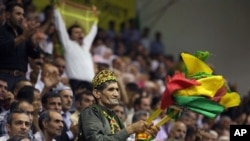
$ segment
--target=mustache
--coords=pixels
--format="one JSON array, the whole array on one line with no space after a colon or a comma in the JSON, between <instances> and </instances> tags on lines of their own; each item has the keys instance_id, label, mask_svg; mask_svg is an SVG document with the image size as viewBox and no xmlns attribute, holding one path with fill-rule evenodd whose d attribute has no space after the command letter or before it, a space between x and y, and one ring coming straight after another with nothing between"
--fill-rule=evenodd
<instances>
[{"instance_id":1,"label":"mustache","mask_svg":"<svg viewBox=\"0 0 250 141\"><path fill-rule=\"evenodd\" d=\"M36 65L41 66L42 66L43 63L39 61L40 62L35 62Z\"/></svg>"}]
</instances>

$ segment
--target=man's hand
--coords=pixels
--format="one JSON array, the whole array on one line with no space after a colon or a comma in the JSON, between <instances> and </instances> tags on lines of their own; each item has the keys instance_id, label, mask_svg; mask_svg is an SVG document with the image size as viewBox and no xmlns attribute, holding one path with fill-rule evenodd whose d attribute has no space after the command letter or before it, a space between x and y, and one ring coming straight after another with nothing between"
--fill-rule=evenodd
<instances>
[{"instance_id":1,"label":"man's hand","mask_svg":"<svg viewBox=\"0 0 250 141\"><path fill-rule=\"evenodd\" d=\"M13 96L12 92L9 91L5 93L4 96L4 108L9 108L10 106L14 101L14 94Z\"/></svg>"},{"instance_id":2,"label":"man's hand","mask_svg":"<svg viewBox=\"0 0 250 141\"><path fill-rule=\"evenodd\" d=\"M65 85L68 85L69 83L69 79L67 77L63 77L59 80Z\"/></svg>"},{"instance_id":3,"label":"man's hand","mask_svg":"<svg viewBox=\"0 0 250 141\"><path fill-rule=\"evenodd\" d=\"M99 17L98 16L100 12L101 11L98 11L97 7L94 5L93 5L91 10L92 10L95 17Z\"/></svg>"},{"instance_id":4,"label":"man's hand","mask_svg":"<svg viewBox=\"0 0 250 141\"><path fill-rule=\"evenodd\" d=\"M51 73L47 72L42 79L42 80L44 83L45 87L50 88L54 87L55 86L60 82L60 78L58 74L54 72L55 73Z\"/></svg>"},{"instance_id":5,"label":"man's hand","mask_svg":"<svg viewBox=\"0 0 250 141\"><path fill-rule=\"evenodd\" d=\"M155 137L160 129L158 126L156 126L152 125L149 129L146 130L146 134L147 133L152 136Z\"/></svg>"},{"instance_id":6,"label":"man's hand","mask_svg":"<svg viewBox=\"0 0 250 141\"><path fill-rule=\"evenodd\" d=\"M23 34L22 34L26 39L30 38L35 34L37 30L40 25L38 22L32 21L23 20L22 24Z\"/></svg>"},{"instance_id":7,"label":"man's hand","mask_svg":"<svg viewBox=\"0 0 250 141\"><path fill-rule=\"evenodd\" d=\"M130 125L126 128L128 133L131 134L136 133L140 133L144 132L153 125L151 124L150 124L145 121L140 120L140 121L134 123Z\"/></svg>"}]
</instances>

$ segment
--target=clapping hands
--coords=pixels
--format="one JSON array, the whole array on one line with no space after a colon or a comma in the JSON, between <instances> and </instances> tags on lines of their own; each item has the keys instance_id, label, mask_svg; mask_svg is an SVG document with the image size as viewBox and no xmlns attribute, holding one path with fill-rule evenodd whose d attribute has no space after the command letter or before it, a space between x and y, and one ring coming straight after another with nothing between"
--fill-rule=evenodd
<instances>
[{"instance_id":1,"label":"clapping hands","mask_svg":"<svg viewBox=\"0 0 250 141\"><path fill-rule=\"evenodd\" d=\"M23 30L23 34L22 35L27 39L31 37L35 34L37 30L40 25L40 23L33 21L28 21L24 19L22 22L22 25L21 26Z\"/></svg>"}]
</instances>

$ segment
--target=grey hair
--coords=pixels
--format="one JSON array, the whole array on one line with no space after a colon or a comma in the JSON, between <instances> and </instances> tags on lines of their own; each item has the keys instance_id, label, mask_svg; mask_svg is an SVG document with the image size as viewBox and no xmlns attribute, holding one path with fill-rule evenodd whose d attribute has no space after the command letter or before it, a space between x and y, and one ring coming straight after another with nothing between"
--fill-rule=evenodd
<instances>
[{"instance_id":1,"label":"grey hair","mask_svg":"<svg viewBox=\"0 0 250 141\"><path fill-rule=\"evenodd\" d=\"M72 93L73 95L73 91L71 87L70 86L62 85L60 86L56 89L54 91L59 94L63 91L66 90L70 90Z\"/></svg>"},{"instance_id":2,"label":"grey hair","mask_svg":"<svg viewBox=\"0 0 250 141\"><path fill-rule=\"evenodd\" d=\"M132 123L136 122L141 119L139 118L142 116L148 116L149 113L146 111L143 110L135 112L132 119Z\"/></svg>"},{"instance_id":3,"label":"grey hair","mask_svg":"<svg viewBox=\"0 0 250 141\"><path fill-rule=\"evenodd\" d=\"M39 126L39 128L43 131L44 130L43 121L47 121L47 122L51 120L50 116L50 112L52 111L47 110L49 111L45 111L40 114L38 122Z\"/></svg>"}]
</instances>

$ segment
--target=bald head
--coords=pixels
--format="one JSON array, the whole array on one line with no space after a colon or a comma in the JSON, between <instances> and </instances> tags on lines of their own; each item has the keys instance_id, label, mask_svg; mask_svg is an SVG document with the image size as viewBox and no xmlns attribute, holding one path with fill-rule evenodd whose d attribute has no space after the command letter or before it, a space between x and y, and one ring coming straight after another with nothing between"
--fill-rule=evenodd
<instances>
[{"instance_id":1,"label":"bald head","mask_svg":"<svg viewBox=\"0 0 250 141\"><path fill-rule=\"evenodd\" d=\"M186 125L184 123L180 121L176 121L173 126L170 133L170 138L175 140L178 141L184 141L186 135L187 129Z\"/></svg>"}]
</instances>

